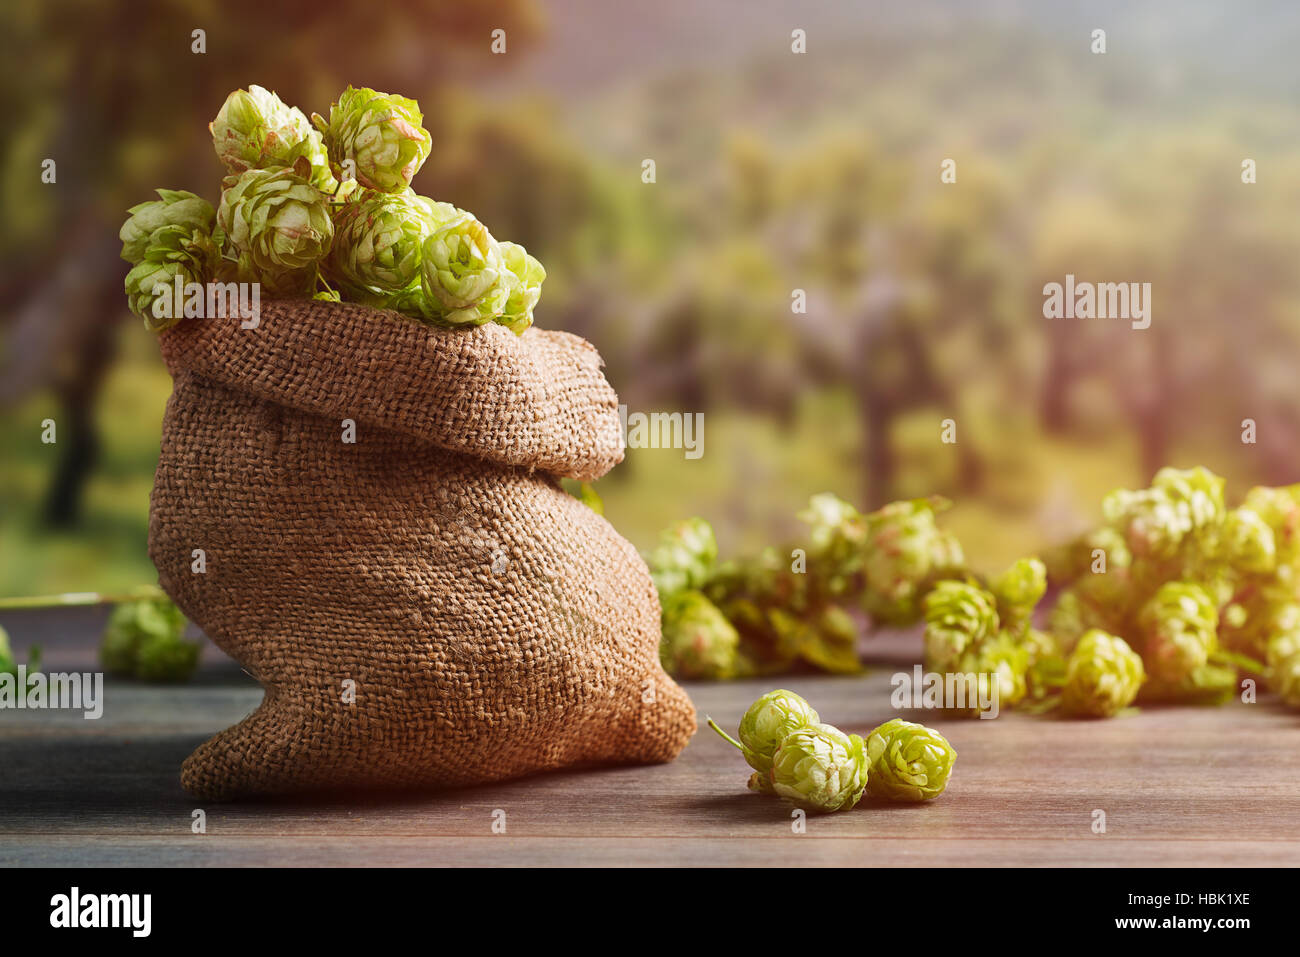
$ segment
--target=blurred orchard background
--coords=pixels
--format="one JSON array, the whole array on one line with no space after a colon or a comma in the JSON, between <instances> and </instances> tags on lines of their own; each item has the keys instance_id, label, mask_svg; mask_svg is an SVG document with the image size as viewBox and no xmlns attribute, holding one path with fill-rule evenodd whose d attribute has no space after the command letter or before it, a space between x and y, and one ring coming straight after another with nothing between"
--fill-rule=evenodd
<instances>
[{"instance_id":1,"label":"blurred orchard background","mask_svg":"<svg viewBox=\"0 0 1300 957\"><path fill-rule=\"evenodd\" d=\"M9 0L0 11L0 194L0 595L119 588L156 580L145 550L148 502L169 381L153 339L125 309L117 232L126 210L161 186L192 189L216 203L221 172L205 128L230 90L260 83L307 112L324 111L348 82L419 99L435 146L414 187L472 210L497 234L522 241L549 269L537 324L587 336L606 357L608 376L632 411L704 412L704 456L688 461L681 450L638 450L597 486L613 524L644 550L669 521L698 513L713 521L726 554L790 537L809 494L828 489L862 506L940 491L957 502L948 519L976 566L991 568L1063 538L1096 517L1101 496L1113 486L1144 484L1158 465L1201 463L1229 477L1230 496L1252 482L1300 481L1300 394L1295 366L1300 330L1300 72L1295 69L1300 9L1288 2L969 2L480 0L355 3L231 0ZM1139 332L1120 320L1044 320L1042 286L1071 272L1083 281L1152 282L1152 326ZM939 442L941 419L957 420L957 444ZM1241 183L1242 159L1258 162L1258 185ZM1092 29L1106 29L1108 53L1090 53ZM1256 419L1258 443L1241 443L1241 420ZM40 442L44 418L57 420L57 445ZM489 52L493 29L506 29L507 53ZM807 31L807 54L791 53L792 29ZM44 158L57 160L57 183L39 181ZM193 29L206 30L207 54L190 53ZM940 183L940 163L956 160L957 183ZM791 313L793 289L807 291L807 314ZM643 159L656 160L656 183L642 183Z\"/></svg>"}]
</instances>

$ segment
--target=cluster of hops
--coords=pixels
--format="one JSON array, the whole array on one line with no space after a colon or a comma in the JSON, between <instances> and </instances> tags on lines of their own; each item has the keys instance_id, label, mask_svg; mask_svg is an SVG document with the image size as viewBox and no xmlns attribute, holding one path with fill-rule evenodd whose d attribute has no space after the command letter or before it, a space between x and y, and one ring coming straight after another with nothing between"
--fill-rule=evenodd
<instances>
[{"instance_id":1,"label":"cluster of hops","mask_svg":"<svg viewBox=\"0 0 1300 957\"><path fill-rule=\"evenodd\" d=\"M100 655L101 661L107 671L151 682L184 682L192 676L198 664L200 645L183 639L186 622L184 615L168 598L140 599L117 604L111 613L101 642Z\"/></svg>"},{"instance_id":2,"label":"cluster of hops","mask_svg":"<svg viewBox=\"0 0 1300 957\"><path fill-rule=\"evenodd\" d=\"M866 516L867 544L864 572L864 606L875 622L903 626L914 624L921 617L921 603L930 586L939 579L960 577L966 560L955 536L937 527L936 515L951 506L949 501L937 496L932 498L893 502Z\"/></svg>"},{"instance_id":3,"label":"cluster of hops","mask_svg":"<svg viewBox=\"0 0 1300 957\"><path fill-rule=\"evenodd\" d=\"M780 551L772 547L755 556L719 563L715 536L709 523L699 517L678 522L663 532L659 544L646 557L663 607L662 661L669 672L683 678L717 679L783 673L800 663L834 673L855 673L861 668L857 653L858 625L850 610L861 594L865 559L866 522L853 506L829 494L815 495L799 517L809 526L808 540Z\"/></svg>"},{"instance_id":4,"label":"cluster of hops","mask_svg":"<svg viewBox=\"0 0 1300 957\"><path fill-rule=\"evenodd\" d=\"M1052 638L1032 626L1033 612L1046 590L1046 568L1036 557L1019 560L984 585L971 578L939 580L926 594L923 602L925 666L929 672L965 674L996 682L998 707L1018 705L1032 689L1037 696L1048 683L1044 672L1058 653Z\"/></svg>"},{"instance_id":5,"label":"cluster of hops","mask_svg":"<svg viewBox=\"0 0 1300 957\"><path fill-rule=\"evenodd\" d=\"M711 718L708 723L717 733L740 750L753 771L747 784L751 790L780 797L810 812L825 813L854 808L865 794L891 801L920 802L936 797L944 791L957 754L942 735L921 725L895 719L879 726L864 739L821 722L818 713L799 695L780 688L756 699L740 721L737 741L725 733Z\"/></svg>"},{"instance_id":6,"label":"cluster of hops","mask_svg":"<svg viewBox=\"0 0 1300 957\"><path fill-rule=\"evenodd\" d=\"M328 119L313 113L311 120L267 89L255 86L230 94L210 126L217 155L228 170L218 208L186 191L158 190L160 199L133 207L121 231L122 257L133 266L126 278L127 302L153 332L175 324L184 315L171 290L215 281L257 283L266 298L312 298L354 302L391 309L432 324L454 327L496 322L521 335L531 324L546 271L521 245L497 241L471 213L417 194L409 185L433 148L417 102L405 97L349 87L331 108Z\"/></svg>"},{"instance_id":7,"label":"cluster of hops","mask_svg":"<svg viewBox=\"0 0 1300 957\"><path fill-rule=\"evenodd\" d=\"M1284 701L1300 707L1297 685L1300 661L1293 653L1300 641L1300 486L1252 488L1237 508L1226 507L1223 479L1202 467L1185 470L1162 468L1147 489L1114 491L1103 502L1104 525L1062 548L1053 560L1052 577L1065 586L1049 621L1067 651L1095 631L1122 637L1140 656L1147 679L1141 686L1139 701L1220 703L1234 697L1243 671L1266 674Z\"/></svg>"}]
</instances>

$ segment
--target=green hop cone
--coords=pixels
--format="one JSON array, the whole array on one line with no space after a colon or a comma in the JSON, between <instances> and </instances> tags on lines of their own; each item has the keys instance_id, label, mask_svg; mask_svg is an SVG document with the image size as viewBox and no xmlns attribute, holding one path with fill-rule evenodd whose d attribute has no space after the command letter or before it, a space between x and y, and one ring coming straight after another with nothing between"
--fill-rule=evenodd
<instances>
[{"instance_id":1,"label":"green hop cone","mask_svg":"<svg viewBox=\"0 0 1300 957\"><path fill-rule=\"evenodd\" d=\"M793 731L820 724L820 718L805 699L791 691L778 689L761 696L749 708L741 719L738 734L746 761L762 776L767 776L772 769L772 757L783 740Z\"/></svg>"},{"instance_id":2,"label":"green hop cone","mask_svg":"<svg viewBox=\"0 0 1300 957\"><path fill-rule=\"evenodd\" d=\"M957 576L965 560L960 546L954 537L938 528L935 518L937 512L949 506L947 501L938 497L891 503L866 516L866 552L863 564L865 608L877 622L898 625L913 624L921 614L920 600L930 582L936 578Z\"/></svg>"},{"instance_id":3,"label":"green hop cone","mask_svg":"<svg viewBox=\"0 0 1300 957\"><path fill-rule=\"evenodd\" d=\"M322 137L301 111L284 103L275 93L252 84L248 90L236 90L229 95L209 127L217 156L231 173L238 174L250 169L268 169L274 167L293 167L299 158L305 158L310 166L309 181L325 193L333 194L339 185L331 173Z\"/></svg>"},{"instance_id":4,"label":"green hop cone","mask_svg":"<svg viewBox=\"0 0 1300 957\"><path fill-rule=\"evenodd\" d=\"M1203 536L1216 530L1225 518L1224 479L1199 466L1189 470L1164 468L1157 472L1150 488L1137 491L1122 490L1111 493L1103 502L1103 512L1109 524L1124 531L1134 555L1160 559L1174 557L1187 538Z\"/></svg>"},{"instance_id":5,"label":"green hop cone","mask_svg":"<svg viewBox=\"0 0 1300 957\"><path fill-rule=\"evenodd\" d=\"M1028 674L1031 662L1031 649L1016 636L1002 629L995 635L980 642L964 654L954 670L962 674L974 674L980 682L991 681L993 685L986 694L996 692L998 709L1004 706L1012 707L1023 700L1028 690ZM977 685L973 690L978 693L983 690Z\"/></svg>"},{"instance_id":6,"label":"green hop cone","mask_svg":"<svg viewBox=\"0 0 1300 957\"><path fill-rule=\"evenodd\" d=\"M392 193L364 189L354 192L348 201L335 207L333 218L334 236L326 263L327 275L360 301L383 300L419 285L423 242L438 225L432 206L412 192Z\"/></svg>"},{"instance_id":7,"label":"green hop cone","mask_svg":"<svg viewBox=\"0 0 1300 957\"><path fill-rule=\"evenodd\" d=\"M140 680L161 683L180 683L190 679L197 667L200 650L200 644L164 635L148 635L141 640L136 650L134 675Z\"/></svg>"},{"instance_id":8,"label":"green hop cone","mask_svg":"<svg viewBox=\"0 0 1300 957\"><path fill-rule=\"evenodd\" d=\"M719 680L733 677L737 668L738 634L732 625L702 592L687 589L671 594L663 602L662 619L663 631L660 648L661 663L670 674L689 679Z\"/></svg>"},{"instance_id":9,"label":"green hop cone","mask_svg":"<svg viewBox=\"0 0 1300 957\"><path fill-rule=\"evenodd\" d=\"M215 222L215 213L210 203L189 191L158 189L159 200L144 202L128 209L128 216L119 233L122 244L121 258L134 266L143 262L153 234L162 227L182 227L187 235L195 231L211 235Z\"/></svg>"},{"instance_id":10,"label":"green hop cone","mask_svg":"<svg viewBox=\"0 0 1300 957\"><path fill-rule=\"evenodd\" d=\"M853 808L861 798L868 784L868 769L863 740L857 736L847 736L833 726L818 724L793 731L783 739L774 754L770 778L773 792L808 811L825 813Z\"/></svg>"},{"instance_id":11,"label":"green hop cone","mask_svg":"<svg viewBox=\"0 0 1300 957\"><path fill-rule=\"evenodd\" d=\"M457 215L439 225L424 242L422 249L421 277L428 319L445 325L454 326L483 324L502 316L511 290L509 280L502 281L505 270L500 247L484 225L469 213L457 210Z\"/></svg>"},{"instance_id":12,"label":"green hop cone","mask_svg":"<svg viewBox=\"0 0 1300 957\"><path fill-rule=\"evenodd\" d=\"M504 275L509 291L499 322L520 336L533 324L533 311L540 299L542 284L546 277L546 271L540 262L529 254L523 246L509 242L501 242L499 246L505 271Z\"/></svg>"},{"instance_id":13,"label":"green hop cone","mask_svg":"<svg viewBox=\"0 0 1300 957\"><path fill-rule=\"evenodd\" d=\"M1141 610L1140 621L1144 636L1143 657L1152 678L1164 682L1180 682L1206 664L1217 646L1217 609L1209 594L1199 585L1183 582L1166 582Z\"/></svg>"},{"instance_id":14,"label":"green hop cone","mask_svg":"<svg viewBox=\"0 0 1300 957\"><path fill-rule=\"evenodd\" d=\"M996 635L999 625L996 602L992 594L975 584L945 579L937 583L924 599L925 630L924 639L927 669L938 672L955 671L964 654L987 638Z\"/></svg>"},{"instance_id":15,"label":"green hop cone","mask_svg":"<svg viewBox=\"0 0 1300 957\"><path fill-rule=\"evenodd\" d=\"M1112 717L1135 700L1145 677L1142 660L1123 639L1094 628L1082 636L1068 659L1062 703L1067 712L1081 716Z\"/></svg>"},{"instance_id":16,"label":"green hop cone","mask_svg":"<svg viewBox=\"0 0 1300 957\"><path fill-rule=\"evenodd\" d=\"M1261 515L1254 510L1243 506L1229 511L1224 524L1224 538L1223 547L1227 560L1239 571L1258 574L1271 573L1276 566L1277 552L1275 537L1273 530Z\"/></svg>"},{"instance_id":17,"label":"green hop cone","mask_svg":"<svg viewBox=\"0 0 1300 957\"><path fill-rule=\"evenodd\" d=\"M947 740L938 732L920 724L894 718L879 726L868 735L865 748L868 765L868 791L872 796L893 801L919 802L933 799L944 791L957 755Z\"/></svg>"},{"instance_id":18,"label":"green hop cone","mask_svg":"<svg viewBox=\"0 0 1300 957\"><path fill-rule=\"evenodd\" d=\"M180 643L186 623L185 615L167 598L147 598L117 604L110 614L100 648L101 661L107 671L120 674L136 674L140 650L146 642L167 642Z\"/></svg>"},{"instance_id":19,"label":"green hop cone","mask_svg":"<svg viewBox=\"0 0 1300 957\"><path fill-rule=\"evenodd\" d=\"M1269 684L1272 690L1290 707L1300 708L1300 630L1290 630L1276 635L1268 641L1267 649Z\"/></svg>"},{"instance_id":20,"label":"green hop cone","mask_svg":"<svg viewBox=\"0 0 1300 957\"><path fill-rule=\"evenodd\" d=\"M238 258L239 280L260 282L271 297L309 297L314 290L319 263L329 252L333 238L333 225L326 197L301 174L307 171L306 163L300 161L297 171L288 168L250 169L237 176L227 177L217 215L218 222Z\"/></svg>"},{"instance_id":21,"label":"green hop cone","mask_svg":"<svg viewBox=\"0 0 1300 957\"><path fill-rule=\"evenodd\" d=\"M1007 629L1017 633L1027 626L1039 601L1045 593L1047 584L1046 566L1037 558L1019 559L990 583L990 590L996 598L999 616Z\"/></svg>"},{"instance_id":22,"label":"green hop cone","mask_svg":"<svg viewBox=\"0 0 1300 957\"><path fill-rule=\"evenodd\" d=\"M686 588L698 589L704 586L712 574L718 555L718 548L713 529L708 521L699 517L692 517L675 523L663 531L655 548L646 558L652 578L661 597Z\"/></svg>"},{"instance_id":23,"label":"green hop cone","mask_svg":"<svg viewBox=\"0 0 1300 957\"><path fill-rule=\"evenodd\" d=\"M124 284L129 306L133 312L142 318L150 331L157 332L176 324L183 317L185 287L192 283L203 284L215 277L221 261L220 231L214 236L203 230L175 225L161 227L152 233L143 259L128 272ZM177 279L181 283L182 298L177 302L176 289Z\"/></svg>"},{"instance_id":24,"label":"green hop cone","mask_svg":"<svg viewBox=\"0 0 1300 957\"><path fill-rule=\"evenodd\" d=\"M406 189L429 155L432 141L429 133L422 125L423 116L416 101L400 96L349 86L331 107L328 122L318 114L312 114L312 122L322 133L334 176L341 180L350 179L348 165L354 166L356 180L361 186L388 192L399 192Z\"/></svg>"}]
</instances>

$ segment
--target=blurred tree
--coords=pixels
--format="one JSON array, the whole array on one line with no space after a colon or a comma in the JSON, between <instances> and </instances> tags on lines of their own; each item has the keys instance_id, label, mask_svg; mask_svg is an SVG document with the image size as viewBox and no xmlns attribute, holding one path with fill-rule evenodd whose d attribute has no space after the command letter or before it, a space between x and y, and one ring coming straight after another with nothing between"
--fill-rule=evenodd
<instances>
[{"instance_id":1,"label":"blurred tree","mask_svg":"<svg viewBox=\"0 0 1300 957\"><path fill-rule=\"evenodd\" d=\"M63 404L59 446L63 456L47 500L48 519L62 525L76 520L80 488L96 453L95 402L110 360L114 321L126 316L117 232L127 207L150 197L155 186L189 188L214 200L222 171L213 155L206 127L229 91L255 83L277 90L289 103L322 112L348 82L426 98L450 78L507 65L537 37L542 23L532 0L485 0L471 4L418 0L392 5L296 0L269 4L255 0L138 0L130 5L76 0L12 0L0 9L0 41L7 79L0 96L6 121L0 146L0 180L7 226L0 240L0 287L5 293L4 348L0 350L0 406L43 386L52 386ZM508 30L510 57L491 56L490 32L499 26ZM48 157L57 162L57 182L41 184L41 161ZM192 30L206 31L206 53L191 52ZM437 137L441 119L435 114L425 119Z\"/></svg>"}]
</instances>

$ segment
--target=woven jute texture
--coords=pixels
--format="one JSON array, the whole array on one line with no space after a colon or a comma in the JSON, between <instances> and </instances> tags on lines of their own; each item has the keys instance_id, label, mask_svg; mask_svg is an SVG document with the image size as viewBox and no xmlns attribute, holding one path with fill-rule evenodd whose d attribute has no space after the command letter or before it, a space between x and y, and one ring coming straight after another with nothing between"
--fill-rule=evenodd
<instances>
[{"instance_id":1,"label":"woven jute texture","mask_svg":"<svg viewBox=\"0 0 1300 957\"><path fill-rule=\"evenodd\" d=\"M520 338L495 324L458 332L430 329L391 313L338 303L264 303L258 328L244 330L236 319L188 319L160 335L162 352L173 378L151 506L149 548L163 587L186 614L266 688L264 703L248 718L203 744L184 764L181 783L197 798L216 800L330 789L439 787L484 782L573 765L665 762L677 756L695 730L695 709L658 664L659 606L648 572L635 550L605 520L562 490L556 476L594 480L621 460L617 404L593 346L569 334L531 330ZM203 549L205 572L195 573L195 549Z\"/></svg>"}]
</instances>

